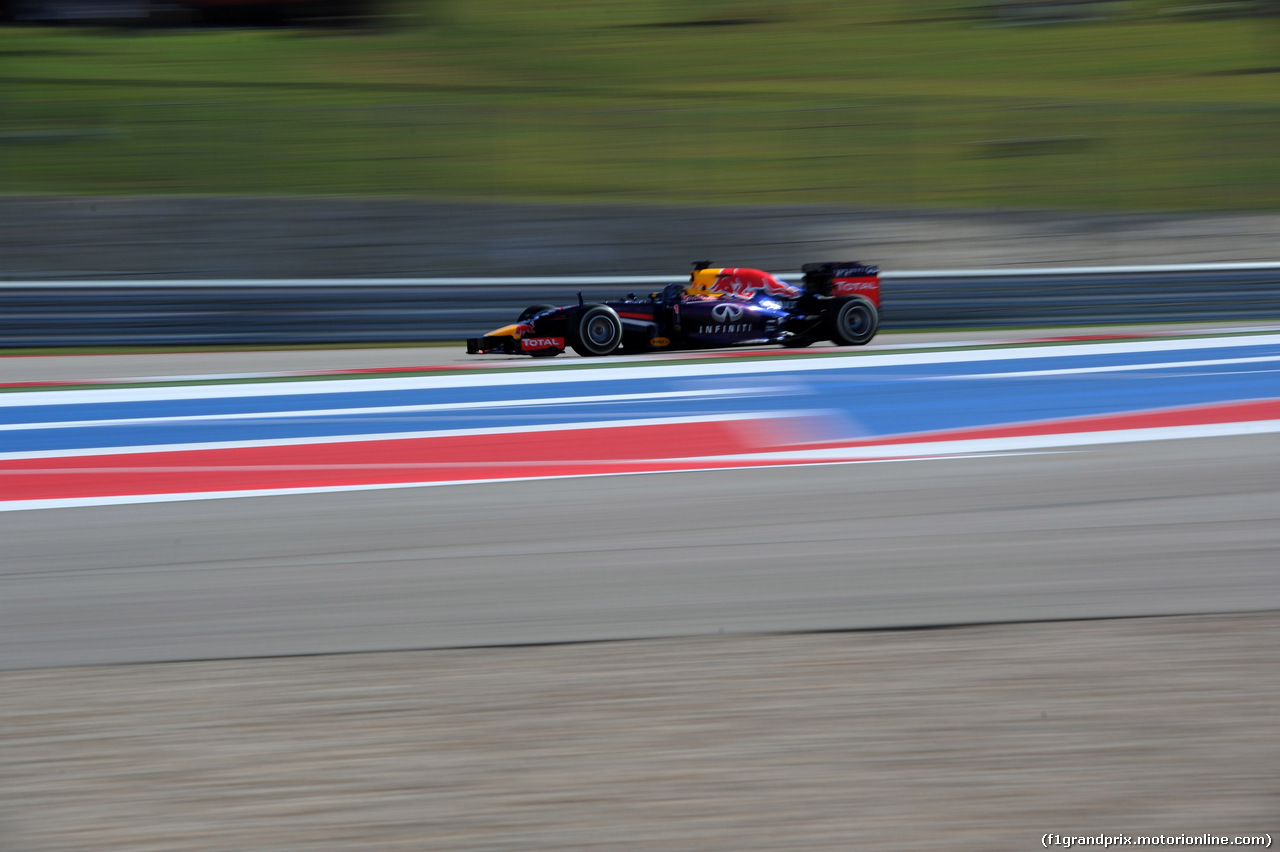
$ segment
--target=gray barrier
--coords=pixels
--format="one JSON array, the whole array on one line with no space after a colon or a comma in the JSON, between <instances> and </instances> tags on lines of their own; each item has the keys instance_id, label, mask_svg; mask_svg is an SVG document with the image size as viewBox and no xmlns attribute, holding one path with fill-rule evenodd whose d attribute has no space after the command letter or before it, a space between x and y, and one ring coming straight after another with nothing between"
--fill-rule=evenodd
<instances>
[{"instance_id":1,"label":"gray barrier","mask_svg":"<svg viewBox=\"0 0 1280 852\"><path fill-rule=\"evenodd\" d=\"M525 306L536 303L571 304L580 290L588 301L654 291L673 278L637 276L603 278L352 280L296 281L6 282L0 285L0 349L85 346L324 344L460 340L512 321ZM911 329L1280 319L1280 264L1221 264L1197 266L883 273L883 329Z\"/></svg>"}]
</instances>

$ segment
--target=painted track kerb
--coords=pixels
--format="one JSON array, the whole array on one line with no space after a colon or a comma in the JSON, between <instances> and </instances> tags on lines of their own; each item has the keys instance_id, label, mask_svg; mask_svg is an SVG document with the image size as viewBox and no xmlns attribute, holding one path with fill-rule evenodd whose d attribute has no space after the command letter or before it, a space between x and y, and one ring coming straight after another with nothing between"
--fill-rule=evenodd
<instances>
[{"instance_id":1,"label":"painted track kerb","mask_svg":"<svg viewBox=\"0 0 1280 852\"><path fill-rule=\"evenodd\" d=\"M722 416L676 417L665 418L653 417L534 426L477 427L468 429L390 432L371 435L359 433L320 437L278 439L267 442L250 440L215 442L193 442L115 447L94 447L89 450L94 456L145 454L253 448L306 446L371 441L402 441L418 439L469 437L496 435L526 435L543 432L565 432L600 428L623 429L641 425L662 426L696 423L737 422L794 416L797 412L776 413L766 411L748 412ZM0 460L74 458L86 456L86 449L35 452L0 453ZM309 412L298 412L301 417Z\"/></svg>"},{"instance_id":2,"label":"painted track kerb","mask_svg":"<svg viewBox=\"0 0 1280 852\"><path fill-rule=\"evenodd\" d=\"M423 412L494 409L509 406L511 402L504 400L488 400L476 402L455 402L451 403L289 411L272 412L273 417L302 417ZM0 431L14 431L27 428L56 429L166 422L203 422L260 418L262 412L239 412L213 415L177 415L165 417L125 418L110 420L79 420L27 423L0 424ZM768 388L742 388L734 391L712 390L675 391L646 394L616 394L579 397L555 397L521 401L523 405L554 405L569 402L630 402L701 398L731 394L740 395L768 393Z\"/></svg>"},{"instance_id":3,"label":"painted track kerb","mask_svg":"<svg viewBox=\"0 0 1280 852\"><path fill-rule=\"evenodd\" d=\"M566 369L463 370L406 377L342 378L212 385L17 391L0 396L0 478L8 495L0 510L11 510L485 483L786 465L832 464L1048 451L1132 442L1269 434L1280 431L1280 333L1241 336L1134 340L980 349L828 355L816 353L765 360L717 359Z\"/></svg>"}]
</instances>

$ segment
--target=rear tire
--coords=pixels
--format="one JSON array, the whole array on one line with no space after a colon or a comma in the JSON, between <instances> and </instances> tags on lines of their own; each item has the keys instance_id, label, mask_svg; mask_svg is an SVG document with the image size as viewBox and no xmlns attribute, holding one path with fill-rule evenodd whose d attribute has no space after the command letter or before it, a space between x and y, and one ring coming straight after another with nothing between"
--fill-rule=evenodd
<instances>
[{"instance_id":1,"label":"rear tire","mask_svg":"<svg viewBox=\"0 0 1280 852\"><path fill-rule=\"evenodd\" d=\"M829 331L832 341L839 345L846 346L865 345L874 337L878 329L878 313L872 302L860 297L853 297L842 300L835 305L829 317Z\"/></svg>"},{"instance_id":2,"label":"rear tire","mask_svg":"<svg viewBox=\"0 0 1280 852\"><path fill-rule=\"evenodd\" d=\"M579 355L585 357L595 357L609 355L621 345L623 334L622 324L616 312L607 306L598 304L587 304L570 322L568 332L568 341L572 349Z\"/></svg>"}]
</instances>

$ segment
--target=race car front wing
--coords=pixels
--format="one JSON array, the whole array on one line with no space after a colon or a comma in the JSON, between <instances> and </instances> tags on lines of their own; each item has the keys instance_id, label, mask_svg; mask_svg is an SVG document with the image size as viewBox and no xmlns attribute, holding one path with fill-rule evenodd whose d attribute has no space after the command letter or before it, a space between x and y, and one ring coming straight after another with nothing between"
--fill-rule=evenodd
<instances>
[{"instance_id":1,"label":"race car front wing","mask_svg":"<svg viewBox=\"0 0 1280 852\"><path fill-rule=\"evenodd\" d=\"M467 339L467 354L486 354L493 353L517 355L555 355L565 350L565 339L561 337L541 336L527 336L523 337L487 335L483 337Z\"/></svg>"}]
</instances>

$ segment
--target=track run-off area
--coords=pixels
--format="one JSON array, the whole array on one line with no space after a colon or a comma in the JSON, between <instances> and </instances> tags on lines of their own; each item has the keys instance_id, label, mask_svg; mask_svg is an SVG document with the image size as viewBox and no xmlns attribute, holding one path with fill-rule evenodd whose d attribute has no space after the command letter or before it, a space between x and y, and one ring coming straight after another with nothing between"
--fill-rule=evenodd
<instances>
[{"instance_id":1,"label":"track run-off area","mask_svg":"<svg viewBox=\"0 0 1280 852\"><path fill-rule=\"evenodd\" d=\"M303 373L209 375L77 384L11 382L0 387L0 511L10 511L690 471L1054 452L1103 445L1179 439L1259 435L1280 432L1280 332L1249 330L1200 336L1052 337L988 344L889 345L858 350L689 354L633 361L571 359Z\"/></svg>"},{"instance_id":2,"label":"track run-off area","mask_svg":"<svg viewBox=\"0 0 1280 852\"><path fill-rule=\"evenodd\" d=\"M883 337L865 349L676 354L640 359L470 360L444 349L187 353L0 359L0 582L0 848L85 850L508 849L1028 849L1045 835L1274 835L1280 699L1280 327L992 340Z\"/></svg>"}]
</instances>

